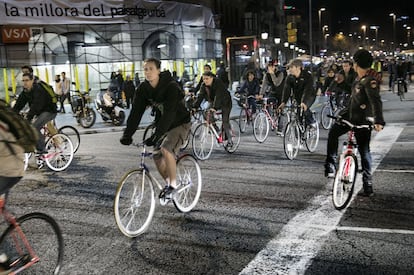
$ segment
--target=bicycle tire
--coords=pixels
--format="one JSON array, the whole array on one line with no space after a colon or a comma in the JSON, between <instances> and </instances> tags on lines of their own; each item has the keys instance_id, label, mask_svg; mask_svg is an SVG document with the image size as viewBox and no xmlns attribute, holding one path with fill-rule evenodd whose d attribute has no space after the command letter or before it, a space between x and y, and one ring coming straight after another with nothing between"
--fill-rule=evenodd
<instances>
[{"instance_id":1,"label":"bicycle tire","mask_svg":"<svg viewBox=\"0 0 414 275\"><path fill-rule=\"evenodd\" d=\"M331 128L333 124L333 119L329 117L328 118L328 114L330 116L334 115L331 107L328 102L328 104L325 104L323 108L321 110L320 118L321 126L325 129L327 130Z\"/></svg>"},{"instance_id":2,"label":"bicycle tire","mask_svg":"<svg viewBox=\"0 0 414 275\"><path fill-rule=\"evenodd\" d=\"M202 179L201 170L199 165L197 161L191 154L186 154L179 157L177 161L177 191L174 195L173 200L174 205L179 212L186 213L190 211L195 207L198 202L199 198L201 194L202 184Z\"/></svg>"},{"instance_id":3,"label":"bicycle tire","mask_svg":"<svg viewBox=\"0 0 414 275\"><path fill-rule=\"evenodd\" d=\"M73 145L69 137L61 133L57 133L48 139L46 143L45 149L48 153L44 156L44 160L49 168L54 171L62 171L66 169L71 163L73 159L74 155Z\"/></svg>"},{"instance_id":4,"label":"bicycle tire","mask_svg":"<svg viewBox=\"0 0 414 275\"><path fill-rule=\"evenodd\" d=\"M248 120L247 110L244 108L243 107L240 111L239 120L238 122L240 130L241 133L245 133L247 128Z\"/></svg>"},{"instance_id":5,"label":"bicycle tire","mask_svg":"<svg viewBox=\"0 0 414 275\"><path fill-rule=\"evenodd\" d=\"M154 123L152 123L145 128L142 141L144 141L152 136L155 132L156 128Z\"/></svg>"},{"instance_id":6,"label":"bicycle tire","mask_svg":"<svg viewBox=\"0 0 414 275\"><path fill-rule=\"evenodd\" d=\"M78 130L75 127L68 125L61 127L58 129L58 133L62 133L66 135L71 139L74 151L75 154L78 150L80 145L80 134Z\"/></svg>"},{"instance_id":7,"label":"bicycle tire","mask_svg":"<svg viewBox=\"0 0 414 275\"><path fill-rule=\"evenodd\" d=\"M50 216L46 214L37 212L33 212L24 215L16 219L25 237L34 253L40 260L26 269L28 274L59 274L63 263L64 251L64 240L59 226L55 220ZM25 262L23 258L30 254L15 226L13 225L9 225L0 238L0 247L7 247L7 254L10 260L19 258L23 259L12 268L14 271L30 261L35 259L29 256Z\"/></svg>"},{"instance_id":8,"label":"bicycle tire","mask_svg":"<svg viewBox=\"0 0 414 275\"><path fill-rule=\"evenodd\" d=\"M404 92L404 86L402 82L398 81L398 94L401 102L402 101L403 101L405 97Z\"/></svg>"},{"instance_id":9,"label":"bicycle tire","mask_svg":"<svg viewBox=\"0 0 414 275\"><path fill-rule=\"evenodd\" d=\"M227 143L224 147L227 153L233 153L238 149L240 142L240 138L241 134L240 133L240 129L238 126L237 122L234 120L230 120L231 135L232 146L229 146L227 141Z\"/></svg>"},{"instance_id":10,"label":"bicycle tire","mask_svg":"<svg viewBox=\"0 0 414 275\"><path fill-rule=\"evenodd\" d=\"M209 124L205 123L201 123L203 124L198 125L195 131L194 132L192 139L192 147L193 153L196 158L200 160L205 160L209 158L212 152L214 143L214 136L210 128Z\"/></svg>"},{"instance_id":11,"label":"bicycle tire","mask_svg":"<svg viewBox=\"0 0 414 275\"><path fill-rule=\"evenodd\" d=\"M358 164L356 156L353 154L346 154L341 160L338 166L338 170L337 170L333 184L333 188L332 199L334 207L338 210L344 209L349 203L352 197L354 191L355 185L358 169ZM344 175L345 166L349 167L349 175Z\"/></svg>"},{"instance_id":12,"label":"bicycle tire","mask_svg":"<svg viewBox=\"0 0 414 275\"><path fill-rule=\"evenodd\" d=\"M293 160L297 155L299 150L300 144L300 131L296 121L292 121L287 124L284 134L283 140L284 150L285 154L288 159Z\"/></svg>"},{"instance_id":13,"label":"bicycle tire","mask_svg":"<svg viewBox=\"0 0 414 275\"><path fill-rule=\"evenodd\" d=\"M256 116L254 123L253 130L254 136L257 142L262 143L267 139L270 128L269 122L267 117L265 113L263 112L259 112Z\"/></svg>"},{"instance_id":14,"label":"bicycle tire","mask_svg":"<svg viewBox=\"0 0 414 275\"><path fill-rule=\"evenodd\" d=\"M132 238L144 233L148 228L152 220L155 209L155 201L153 185L147 171L143 169L136 169L130 171L123 176L118 184L115 195L114 206L114 217L119 230L126 236Z\"/></svg>"},{"instance_id":15,"label":"bicycle tire","mask_svg":"<svg viewBox=\"0 0 414 275\"><path fill-rule=\"evenodd\" d=\"M315 127L313 127L307 126L305 132L305 144L308 151L312 153L313 152L315 151L318 145L319 141L319 126L316 122Z\"/></svg>"}]
</instances>

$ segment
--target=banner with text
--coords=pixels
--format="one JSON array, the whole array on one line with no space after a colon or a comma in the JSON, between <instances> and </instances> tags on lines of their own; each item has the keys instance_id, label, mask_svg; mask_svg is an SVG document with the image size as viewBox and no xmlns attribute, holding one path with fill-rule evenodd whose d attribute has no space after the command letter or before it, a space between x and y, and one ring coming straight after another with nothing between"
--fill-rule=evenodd
<instances>
[{"instance_id":1,"label":"banner with text","mask_svg":"<svg viewBox=\"0 0 414 275\"><path fill-rule=\"evenodd\" d=\"M92 0L88 1L76 0L46 0L40 1L22 0L14 1L2 0L0 3L0 25L37 25L60 24L111 24L132 22L141 23L164 24L182 24L192 26L202 26L215 28L213 15L210 9L199 5L174 2L162 2L131 0L126 1L118 0Z\"/></svg>"}]
</instances>

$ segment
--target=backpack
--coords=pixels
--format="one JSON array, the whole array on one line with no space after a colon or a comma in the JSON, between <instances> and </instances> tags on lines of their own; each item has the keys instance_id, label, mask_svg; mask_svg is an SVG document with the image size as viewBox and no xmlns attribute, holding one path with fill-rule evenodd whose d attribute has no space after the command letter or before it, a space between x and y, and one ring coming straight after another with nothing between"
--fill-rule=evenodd
<instances>
[{"instance_id":1,"label":"backpack","mask_svg":"<svg viewBox=\"0 0 414 275\"><path fill-rule=\"evenodd\" d=\"M48 92L51 97L53 103L57 103L57 97L55 92L54 91L53 87L48 84L45 82L41 80L38 81L38 82L43 88L44 89Z\"/></svg>"},{"instance_id":2,"label":"backpack","mask_svg":"<svg viewBox=\"0 0 414 275\"><path fill-rule=\"evenodd\" d=\"M15 143L23 147L25 153L34 152L39 138L39 134L37 130L29 121L25 119L15 112L13 110L5 101L0 99L0 120L8 125L11 133L13 134L17 141L4 141L10 143Z\"/></svg>"}]
</instances>

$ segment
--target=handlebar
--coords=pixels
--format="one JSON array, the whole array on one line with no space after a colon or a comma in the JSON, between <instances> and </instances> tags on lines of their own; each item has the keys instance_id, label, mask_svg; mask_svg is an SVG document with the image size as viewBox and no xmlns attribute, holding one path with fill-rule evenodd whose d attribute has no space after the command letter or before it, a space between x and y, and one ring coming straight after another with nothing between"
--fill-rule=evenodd
<instances>
[{"instance_id":1,"label":"handlebar","mask_svg":"<svg viewBox=\"0 0 414 275\"><path fill-rule=\"evenodd\" d=\"M372 124L356 125L345 119L340 116L327 115L327 117L334 119L339 122L344 124L348 126L352 129L372 129Z\"/></svg>"}]
</instances>

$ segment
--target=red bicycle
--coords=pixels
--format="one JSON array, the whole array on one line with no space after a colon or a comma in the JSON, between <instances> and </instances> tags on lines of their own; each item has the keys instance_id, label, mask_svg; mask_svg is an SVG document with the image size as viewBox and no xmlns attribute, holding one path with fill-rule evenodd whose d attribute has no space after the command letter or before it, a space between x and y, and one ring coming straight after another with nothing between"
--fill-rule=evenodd
<instances>
[{"instance_id":1,"label":"red bicycle","mask_svg":"<svg viewBox=\"0 0 414 275\"><path fill-rule=\"evenodd\" d=\"M348 136L347 141L344 142L343 150L340 156L339 161L338 167L333 184L333 191L332 196L334 207L339 210L344 209L348 205L351 200L354 191L355 185L358 169L357 146L354 133L355 130L364 128L369 129L373 126L371 125L355 125L348 121L340 117L328 116L334 119L339 123L347 125L351 128L348 132Z\"/></svg>"}]
</instances>

